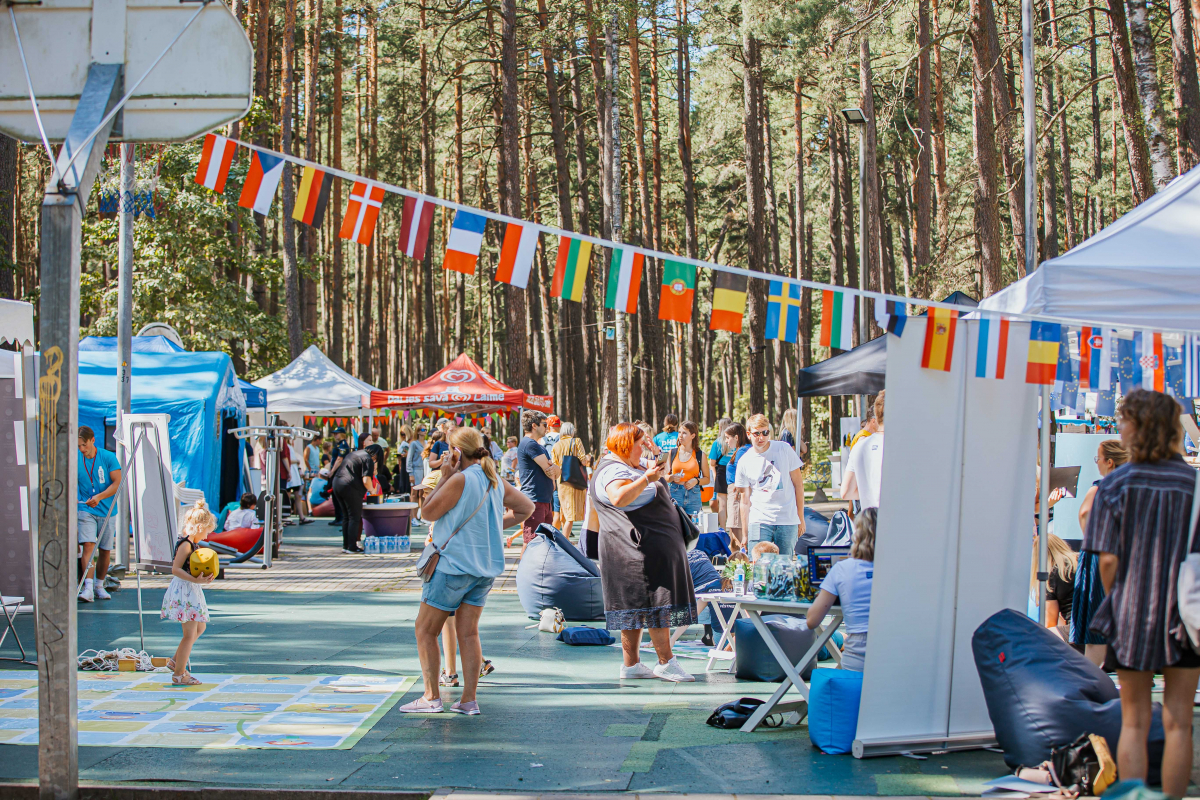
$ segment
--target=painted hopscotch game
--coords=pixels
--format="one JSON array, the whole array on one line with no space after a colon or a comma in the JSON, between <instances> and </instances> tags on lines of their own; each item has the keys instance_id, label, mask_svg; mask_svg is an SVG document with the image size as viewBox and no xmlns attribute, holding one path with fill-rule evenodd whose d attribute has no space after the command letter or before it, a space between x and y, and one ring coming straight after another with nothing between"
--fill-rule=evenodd
<instances>
[{"instance_id":1,"label":"painted hopscotch game","mask_svg":"<svg viewBox=\"0 0 1200 800\"><path fill-rule=\"evenodd\" d=\"M267 675L195 674L204 683L194 686L172 686L170 673L82 672L78 675L79 745L190 748L349 749L384 715L416 680L412 677L380 675ZM0 743L33 745L38 742L37 671L0 671Z\"/></svg>"}]
</instances>

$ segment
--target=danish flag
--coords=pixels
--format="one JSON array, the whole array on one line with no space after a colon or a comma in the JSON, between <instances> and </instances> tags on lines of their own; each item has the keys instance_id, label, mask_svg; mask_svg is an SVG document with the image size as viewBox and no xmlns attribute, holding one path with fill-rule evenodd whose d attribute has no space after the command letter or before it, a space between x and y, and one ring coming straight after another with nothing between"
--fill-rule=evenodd
<instances>
[{"instance_id":1,"label":"danish flag","mask_svg":"<svg viewBox=\"0 0 1200 800\"><path fill-rule=\"evenodd\" d=\"M384 195L384 187L365 181L359 181L354 184L348 204L345 217L339 233L340 238L352 240L362 245L370 245Z\"/></svg>"}]
</instances>

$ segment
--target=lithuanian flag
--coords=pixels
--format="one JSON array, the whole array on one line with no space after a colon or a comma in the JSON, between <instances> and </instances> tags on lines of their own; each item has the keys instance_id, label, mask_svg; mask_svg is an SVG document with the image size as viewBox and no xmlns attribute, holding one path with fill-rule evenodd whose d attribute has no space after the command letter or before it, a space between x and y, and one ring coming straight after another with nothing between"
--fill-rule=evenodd
<instances>
[{"instance_id":1,"label":"lithuanian flag","mask_svg":"<svg viewBox=\"0 0 1200 800\"><path fill-rule=\"evenodd\" d=\"M582 301L589 259L592 247L591 243L567 236L561 236L551 290L551 295L578 302Z\"/></svg>"},{"instance_id":2,"label":"lithuanian flag","mask_svg":"<svg viewBox=\"0 0 1200 800\"><path fill-rule=\"evenodd\" d=\"M691 323L696 277L696 268L691 265L666 260L663 265L663 277L660 295L659 319L687 323Z\"/></svg>"},{"instance_id":3,"label":"lithuanian flag","mask_svg":"<svg viewBox=\"0 0 1200 800\"><path fill-rule=\"evenodd\" d=\"M1026 383L1048 385L1055 383L1062 332L1060 324L1034 321L1030 323Z\"/></svg>"},{"instance_id":4,"label":"lithuanian flag","mask_svg":"<svg viewBox=\"0 0 1200 800\"><path fill-rule=\"evenodd\" d=\"M300 188L296 198L293 214L294 219L307 225L319 228L324 219L330 191L334 176L322 170L306 166L303 171Z\"/></svg>"},{"instance_id":5,"label":"lithuanian flag","mask_svg":"<svg viewBox=\"0 0 1200 800\"><path fill-rule=\"evenodd\" d=\"M725 330L735 333L741 333L746 301L748 278L742 275L718 270L715 275L710 330Z\"/></svg>"},{"instance_id":6,"label":"lithuanian flag","mask_svg":"<svg viewBox=\"0 0 1200 800\"><path fill-rule=\"evenodd\" d=\"M930 308L928 313L921 367L949 372L951 368L958 312L954 310L942 308Z\"/></svg>"}]
</instances>

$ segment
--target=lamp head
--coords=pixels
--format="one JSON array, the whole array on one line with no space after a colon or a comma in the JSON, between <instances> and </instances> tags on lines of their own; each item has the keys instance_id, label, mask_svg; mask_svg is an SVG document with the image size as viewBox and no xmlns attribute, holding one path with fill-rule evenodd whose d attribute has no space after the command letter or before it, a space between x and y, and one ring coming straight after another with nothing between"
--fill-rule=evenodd
<instances>
[{"instance_id":1,"label":"lamp head","mask_svg":"<svg viewBox=\"0 0 1200 800\"><path fill-rule=\"evenodd\" d=\"M866 120L864 112L859 108L845 108L840 111L847 123L853 125L858 125L865 124Z\"/></svg>"}]
</instances>

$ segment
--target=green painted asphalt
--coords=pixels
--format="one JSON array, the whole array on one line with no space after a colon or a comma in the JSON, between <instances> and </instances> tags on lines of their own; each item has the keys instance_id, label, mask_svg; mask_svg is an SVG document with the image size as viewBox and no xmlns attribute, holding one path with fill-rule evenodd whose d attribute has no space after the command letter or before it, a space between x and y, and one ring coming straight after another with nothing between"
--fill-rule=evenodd
<instances>
[{"instance_id":1,"label":"green painted asphalt","mask_svg":"<svg viewBox=\"0 0 1200 800\"><path fill-rule=\"evenodd\" d=\"M479 689L480 716L441 715L407 716L393 708L351 750L201 750L90 746L78 748L81 781L105 784L170 782L196 785L417 790L453 788L501 792L630 792L859 795L979 795L983 782L1006 772L1000 755L985 751L939 755L921 761L897 757L867 760L825 755L811 747L805 724L745 733L708 728L704 720L717 704L742 696L768 697L776 685L738 681L726 673L703 673L704 660L680 659L698 678L694 684L617 680L621 661L619 648L565 646L548 634L531 630L515 594L491 594L480 625L484 651L497 667ZM289 674L394 673L419 677L406 702L422 691L412 624L420 602L417 593L274 593L208 588L211 622L192 653L194 671ZM79 648L138 647L137 602L131 579L113 600L79 607ZM178 641L180 626L157 619L163 590L144 591L146 649L154 655L171 655ZM37 779L37 747L0 744L0 783ZM331 543L338 534L320 523L301 530L306 541ZM26 643L34 641L31 619L23 615L18 627Z\"/></svg>"}]
</instances>

